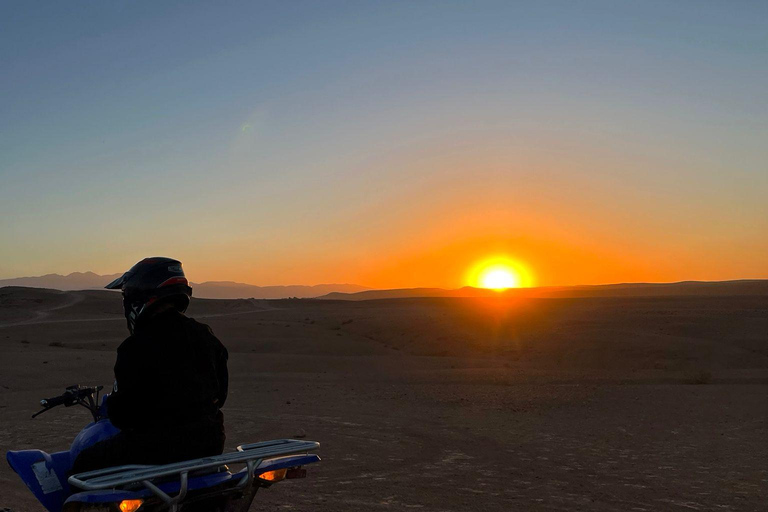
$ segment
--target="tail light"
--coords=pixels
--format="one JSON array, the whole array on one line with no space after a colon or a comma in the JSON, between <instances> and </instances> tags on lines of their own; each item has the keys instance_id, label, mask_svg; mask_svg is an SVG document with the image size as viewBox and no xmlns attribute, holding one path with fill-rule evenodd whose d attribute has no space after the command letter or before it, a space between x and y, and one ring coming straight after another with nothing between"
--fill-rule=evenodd
<instances>
[{"instance_id":1,"label":"tail light","mask_svg":"<svg viewBox=\"0 0 768 512\"><path fill-rule=\"evenodd\" d=\"M130 499L128 500L122 500L119 505L119 510L122 512L135 512L141 507L143 503L143 499Z\"/></svg>"},{"instance_id":2,"label":"tail light","mask_svg":"<svg viewBox=\"0 0 768 512\"><path fill-rule=\"evenodd\" d=\"M287 471L287 467L283 469L281 469L265 472L260 474L259 477L261 479L270 482L277 482L285 479Z\"/></svg>"}]
</instances>

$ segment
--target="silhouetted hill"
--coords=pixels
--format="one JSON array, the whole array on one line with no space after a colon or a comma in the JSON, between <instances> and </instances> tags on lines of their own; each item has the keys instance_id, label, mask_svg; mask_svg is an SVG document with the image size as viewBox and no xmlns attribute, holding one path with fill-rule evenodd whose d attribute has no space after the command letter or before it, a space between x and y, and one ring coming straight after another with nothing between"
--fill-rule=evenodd
<instances>
[{"instance_id":1,"label":"silhouetted hill","mask_svg":"<svg viewBox=\"0 0 768 512\"><path fill-rule=\"evenodd\" d=\"M34 277L24 277L0 280L0 287L12 286L53 289L65 291L102 288L108 283L123 274L122 273L107 275L99 275L92 272L75 272L67 275L54 274L50 274Z\"/></svg>"},{"instance_id":2,"label":"silhouetted hill","mask_svg":"<svg viewBox=\"0 0 768 512\"><path fill-rule=\"evenodd\" d=\"M192 283L194 296L204 298L268 298L273 299L293 297L302 298L311 298L332 293L354 293L368 290L368 288L352 284L322 284L310 286L306 285L266 286L258 286L227 281Z\"/></svg>"},{"instance_id":3,"label":"silhouetted hill","mask_svg":"<svg viewBox=\"0 0 768 512\"><path fill-rule=\"evenodd\" d=\"M380 299L425 297L504 297L509 298L520 297L545 298L610 297L707 296L758 295L768 295L768 280L737 280L714 282L688 281L673 283L630 283L603 285L593 285L562 287L547 287L512 289L501 291L467 287L457 289L423 288L380 290L370 290L354 293L331 293L317 298L331 300L349 300L354 301Z\"/></svg>"},{"instance_id":4,"label":"silhouetted hill","mask_svg":"<svg viewBox=\"0 0 768 512\"><path fill-rule=\"evenodd\" d=\"M228 281L211 281L202 283L191 283L194 296L202 298L234 299L243 298L254 298L275 299L292 297L305 298L315 297L335 292L353 293L368 290L368 288L352 284L323 284L311 286L303 285L275 286L258 286ZM65 291L95 289L102 289L105 285L122 274L100 275L90 272L76 272L67 275L51 274L35 277L25 277L0 280L0 287L10 286L52 289Z\"/></svg>"}]
</instances>

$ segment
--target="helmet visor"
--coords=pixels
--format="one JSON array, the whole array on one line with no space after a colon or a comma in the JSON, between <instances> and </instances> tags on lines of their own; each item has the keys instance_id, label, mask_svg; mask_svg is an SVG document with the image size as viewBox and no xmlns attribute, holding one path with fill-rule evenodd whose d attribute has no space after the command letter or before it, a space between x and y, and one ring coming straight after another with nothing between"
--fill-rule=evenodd
<instances>
[{"instance_id":1,"label":"helmet visor","mask_svg":"<svg viewBox=\"0 0 768 512\"><path fill-rule=\"evenodd\" d=\"M131 276L131 272L127 272L122 275L105 286L106 289L121 289L126 282Z\"/></svg>"}]
</instances>

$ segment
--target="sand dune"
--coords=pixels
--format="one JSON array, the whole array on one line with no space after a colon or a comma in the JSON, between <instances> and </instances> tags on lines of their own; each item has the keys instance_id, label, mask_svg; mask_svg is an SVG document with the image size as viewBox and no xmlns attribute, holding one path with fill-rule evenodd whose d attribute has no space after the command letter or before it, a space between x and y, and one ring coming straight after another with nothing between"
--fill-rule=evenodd
<instances>
[{"instance_id":1,"label":"sand dune","mask_svg":"<svg viewBox=\"0 0 768 512\"><path fill-rule=\"evenodd\" d=\"M230 446L249 441L300 434L321 442L322 463L311 470L308 479L279 485L261 494L255 503L270 510L289 502L295 510L421 509L435 510L760 510L768 497L768 297L759 295L681 297L559 298L439 298L356 301L298 300L193 300L189 314L209 324L230 350L231 396L224 410ZM110 384L115 349L126 334L118 295L100 291L71 292L0 288L0 348L2 352L0 438L2 449L36 447L51 451L63 449L88 418L85 412L67 408L30 421L38 400L74 383ZM0 506L20 510L41 510L18 478L5 466L0 471Z\"/></svg>"}]
</instances>

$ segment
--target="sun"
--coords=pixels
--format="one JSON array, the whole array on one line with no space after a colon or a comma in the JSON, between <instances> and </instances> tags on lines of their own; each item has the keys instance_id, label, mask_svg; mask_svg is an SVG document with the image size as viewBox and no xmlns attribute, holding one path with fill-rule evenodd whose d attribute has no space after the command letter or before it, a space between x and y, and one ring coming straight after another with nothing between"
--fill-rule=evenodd
<instances>
[{"instance_id":1,"label":"sun","mask_svg":"<svg viewBox=\"0 0 768 512\"><path fill-rule=\"evenodd\" d=\"M492 267L490 267L484 270L479 277L479 283L482 288L486 288L500 290L511 288L516 288L520 286L520 278L514 270L500 265Z\"/></svg>"},{"instance_id":2,"label":"sun","mask_svg":"<svg viewBox=\"0 0 768 512\"><path fill-rule=\"evenodd\" d=\"M508 257L503 256L486 259L477 264L468 272L467 279L467 284L470 286L501 291L512 288L529 287L534 285L533 276L529 269L521 263Z\"/></svg>"}]
</instances>

